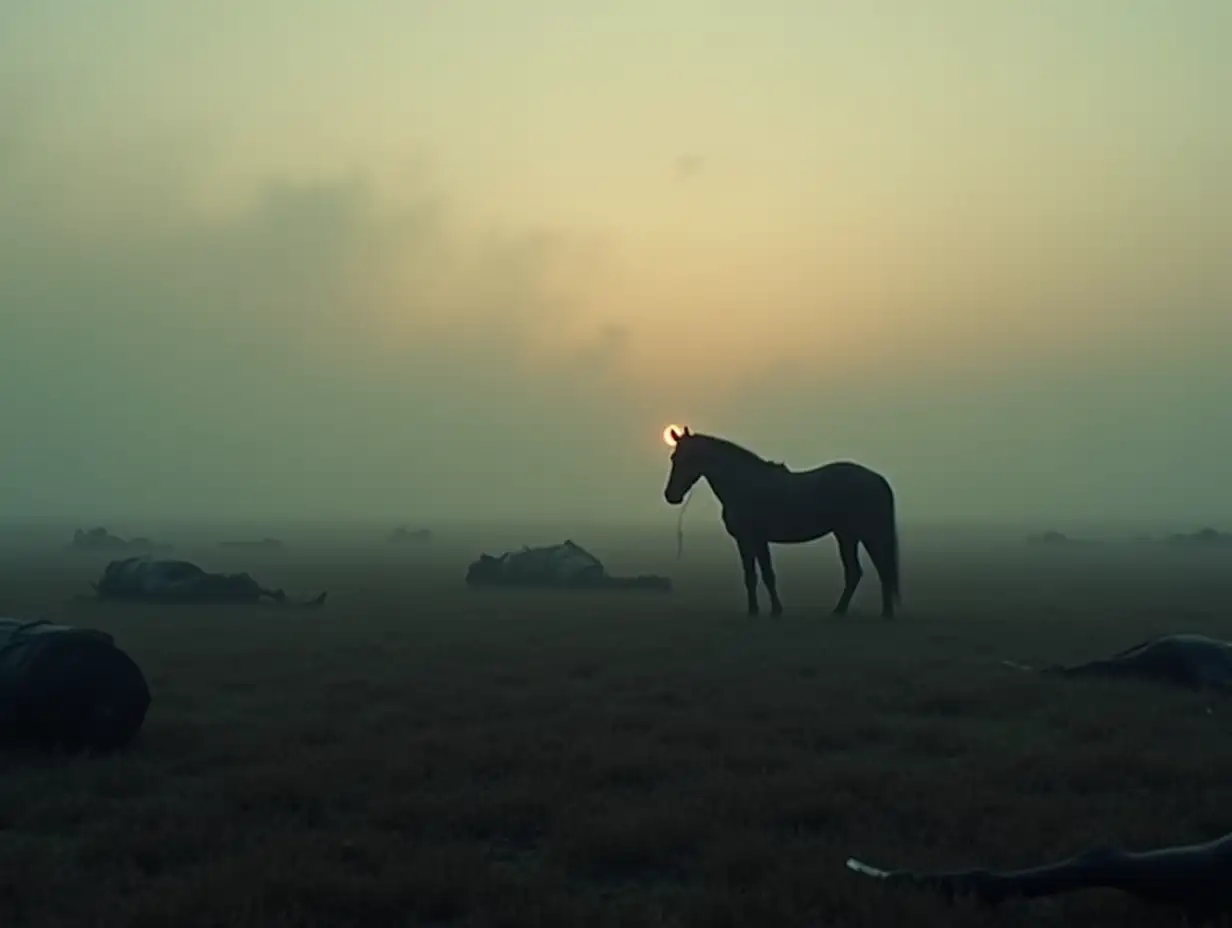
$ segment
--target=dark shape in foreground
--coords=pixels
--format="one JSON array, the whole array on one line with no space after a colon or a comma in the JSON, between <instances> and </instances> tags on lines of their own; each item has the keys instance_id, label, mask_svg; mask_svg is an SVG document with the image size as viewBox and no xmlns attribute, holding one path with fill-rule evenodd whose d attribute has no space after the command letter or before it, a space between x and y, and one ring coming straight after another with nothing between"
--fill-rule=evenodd
<instances>
[{"instance_id":1,"label":"dark shape in foreground","mask_svg":"<svg viewBox=\"0 0 1232 928\"><path fill-rule=\"evenodd\" d=\"M109 562L99 581L93 585L97 598L103 600L168 603L233 604L256 603L265 597L280 605L319 606L325 602L327 591L308 601L292 604L281 589L273 590L262 587L249 573L224 574L208 572L191 562L180 560L152 560L141 556Z\"/></svg>"},{"instance_id":2,"label":"dark shape in foreground","mask_svg":"<svg viewBox=\"0 0 1232 928\"><path fill-rule=\"evenodd\" d=\"M73 549L98 551L133 550L145 551L170 550L170 545L156 543L143 535L128 540L112 534L104 527L98 526L85 531L76 529L69 547Z\"/></svg>"},{"instance_id":3,"label":"dark shape in foreground","mask_svg":"<svg viewBox=\"0 0 1232 928\"><path fill-rule=\"evenodd\" d=\"M1232 904L1232 833L1207 843L1163 848L1134 853L1113 847L1095 847L1061 862L1013 871L971 870L940 873L920 873L904 870L885 871L852 858L847 860L848 869L892 884L922 887L941 893L951 900L965 895L983 904L995 905L1012 898L1031 898L1058 895L1086 889L1111 888L1130 894L1147 903L1180 907L1193 920L1212 920Z\"/></svg>"},{"instance_id":4,"label":"dark shape in foreground","mask_svg":"<svg viewBox=\"0 0 1232 928\"><path fill-rule=\"evenodd\" d=\"M390 533L386 540L390 544L419 544L431 542L433 535L429 528L422 528L411 530L400 526Z\"/></svg>"},{"instance_id":5,"label":"dark shape in foreground","mask_svg":"<svg viewBox=\"0 0 1232 928\"><path fill-rule=\"evenodd\" d=\"M1017 669L1069 677L1147 680L1196 689L1232 689L1232 643L1194 634L1177 634L1154 638L1107 658L1074 665L1057 665L1037 668L1008 661L1002 662Z\"/></svg>"},{"instance_id":6,"label":"dark shape in foreground","mask_svg":"<svg viewBox=\"0 0 1232 928\"><path fill-rule=\"evenodd\" d=\"M570 540L561 544L542 547L525 547L519 552L507 552L499 556L482 555L468 567L466 583L472 586L512 586L563 589L638 589L670 591L672 585L670 578L654 575L630 577L615 577L608 574L602 564L595 556Z\"/></svg>"},{"instance_id":7,"label":"dark shape in foreground","mask_svg":"<svg viewBox=\"0 0 1232 928\"><path fill-rule=\"evenodd\" d=\"M223 541L219 542L219 547L234 548L275 550L284 548L284 543L279 539L271 537L266 538L257 540L241 540Z\"/></svg>"},{"instance_id":8,"label":"dark shape in foreground","mask_svg":"<svg viewBox=\"0 0 1232 928\"><path fill-rule=\"evenodd\" d=\"M803 543L834 533L844 569L844 588L833 613L844 615L863 575L857 547L862 543L872 559L881 580L882 615L892 617L899 594L899 564L894 492L883 476L855 462L833 462L807 471L791 471L784 464L768 461L728 440L685 430L671 433L675 446L664 498L670 505L680 505L697 480L705 477L722 506L722 521L729 535L736 541L743 569L749 615L758 615L757 564L770 599L772 616L782 614L769 545Z\"/></svg>"},{"instance_id":9,"label":"dark shape in foreground","mask_svg":"<svg viewBox=\"0 0 1232 928\"><path fill-rule=\"evenodd\" d=\"M51 624L45 621L26 622L5 617L0 620L0 738L4 743L101 752L117 749L128 743L141 727L152 699L142 671L106 632Z\"/></svg>"}]
</instances>

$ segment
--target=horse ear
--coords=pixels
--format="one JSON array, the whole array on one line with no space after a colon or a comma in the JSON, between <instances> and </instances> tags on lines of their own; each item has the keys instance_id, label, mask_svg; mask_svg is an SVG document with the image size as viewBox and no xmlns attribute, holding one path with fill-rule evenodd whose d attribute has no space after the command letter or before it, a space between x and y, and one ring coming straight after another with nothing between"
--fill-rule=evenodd
<instances>
[{"instance_id":1,"label":"horse ear","mask_svg":"<svg viewBox=\"0 0 1232 928\"><path fill-rule=\"evenodd\" d=\"M683 436L681 437L687 437L691 434L688 426L685 426L684 429Z\"/></svg>"},{"instance_id":2,"label":"horse ear","mask_svg":"<svg viewBox=\"0 0 1232 928\"><path fill-rule=\"evenodd\" d=\"M681 433L677 432L674 428L670 430L670 436L673 442L677 442L683 437ZM684 434L688 434L686 426Z\"/></svg>"}]
</instances>

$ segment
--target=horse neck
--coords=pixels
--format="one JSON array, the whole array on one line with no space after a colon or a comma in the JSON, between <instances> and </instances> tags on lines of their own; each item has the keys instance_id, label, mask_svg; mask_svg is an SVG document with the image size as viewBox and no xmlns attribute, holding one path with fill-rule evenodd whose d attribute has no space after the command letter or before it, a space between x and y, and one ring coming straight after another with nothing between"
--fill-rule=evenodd
<instances>
[{"instance_id":1,"label":"horse neck","mask_svg":"<svg viewBox=\"0 0 1232 928\"><path fill-rule=\"evenodd\" d=\"M775 470L775 466L752 455L747 457L731 455L716 461L704 470L703 474L718 499L725 504L730 504L736 501L745 493L764 482Z\"/></svg>"}]
</instances>

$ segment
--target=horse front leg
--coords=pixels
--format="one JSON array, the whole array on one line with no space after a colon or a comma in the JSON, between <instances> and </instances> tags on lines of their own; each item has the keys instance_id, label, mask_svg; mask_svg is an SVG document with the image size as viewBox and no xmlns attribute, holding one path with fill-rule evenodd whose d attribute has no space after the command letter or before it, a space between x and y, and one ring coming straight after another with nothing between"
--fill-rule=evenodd
<instances>
[{"instance_id":1,"label":"horse front leg","mask_svg":"<svg viewBox=\"0 0 1232 928\"><path fill-rule=\"evenodd\" d=\"M744 581L747 597L747 612L749 616L757 616L759 612L757 589L758 580L756 569L756 560L758 553L758 545L746 539L737 539L737 544L742 566Z\"/></svg>"},{"instance_id":2,"label":"horse front leg","mask_svg":"<svg viewBox=\"0 0 1232 928\"><path fill-rule=\"evenodd\" d=\"M756 557L761 574L762 581L770 598L772 616L782 616L783 608L777 592L776 575L773 566L768 542L763 542L758 548Z\"/></svg>"}]
</instances>

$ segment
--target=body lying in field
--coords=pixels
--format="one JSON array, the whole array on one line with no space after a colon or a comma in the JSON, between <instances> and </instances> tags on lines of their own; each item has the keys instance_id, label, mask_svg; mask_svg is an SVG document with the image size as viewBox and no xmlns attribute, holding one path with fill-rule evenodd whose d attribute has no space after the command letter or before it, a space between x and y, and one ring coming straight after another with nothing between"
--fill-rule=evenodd
<instances>
[{"instance_id":1,"label":"body lying in field","mask_svg":"<svg viewBox=\"0 0 1232 928\"><path fill-rule=\"evenodd\" d=\"M561 544L542 547L526 547L518 552L507 552L499 556L483 554L467 568L466 583L472 586L514 586L569 589L646 589L666 591L671 589L671 579L654 575L630 577L615 577L608 574L598 558L569 539Z\"/></svg>"},{"instance_id":2,"label":"body lying in field","mask_svg":"<svg viewBox=\"0 0 1232 928\"><path fill-rule=\"evenodd\" d=\"M113 551L127 550L142 551L170 550L170 545L158 544L143 536L126 539L111 533L104 527L98 526L85 531L77 529L69 546L71 549L98 551L106 550Z\"/></svg>"},{"instance_id":3,"label":"body lying in field","mask_svg":"<svg viewBox=\"0 0 1232 928\"><path fill-rule=\"evenodd\" d=\"M432 531L427 528L409 529L405 527L397 527L385 538L388 544L421 544L431 542L433 537Z\"/></svg>"},{"instance_id":4,"label":"body lying in field","mask_svg":"<svg viewBox=\"0 0 1232 928\"><path fill-rule=\"evenodd\" d=\"M132 659L116 645L111 635L100 630L57 625L44 620L28 621L0 617L0 744L7 746L21 743L75 750L109 751L126 745L143 725L152 698L144 674Z\"/></svg>"},{"instance_id":5,"label":"body lying in field","mask_svg":"<svg viewBox=\"0 0 1232 928\"><path fill-rule=\"evenodd\" d=\"M1134 896L1149 904L1179 907L1193 921L1212 921L1232 906L1232 833L1203 844L1164 847L1138 853L1111 846L1094 847L1067 860L1013 871L995 871L985 868L948 872L920 872L905 870L883 870L853 858L847 861L848 869L889 883L931 889L951 898L969 896L986 905L995 905L1015 897L1036 898L1098 888L1116 889Z\"/></svg>"},{"instance_id":6,"label":"body lying in field","mask_svg":"<svg viewBox=\"0 0 1232 928\"><path fill-rule=\"evenodd\" d=\"M1210 689L1232 691L1232 643L1196 634L1176 634L1154 638L1105 659L1099 659L1076 665L1059 665L1037 668L1006 661L1006 665L1018 669L1068 677L1144 680L1202 690Z\"/></svg>"},{"instance_id":7,"label":"body lying in field","mask_svg":"<svg viewBox=\"0 0 1232 928\"><path fill-rule=\"evenodd\" d=\"M263 588L249 573L211 573L190 562L181 560L156 560L145 557L132 557L109 562L99 581L93 585L97 598L104 600L138 601L168 603L256 603L265 598L282 606L290 603L283 590ZM301 605L322 605L327 594L323 592L315 598Z\"/></svg>"}]
</instances>

